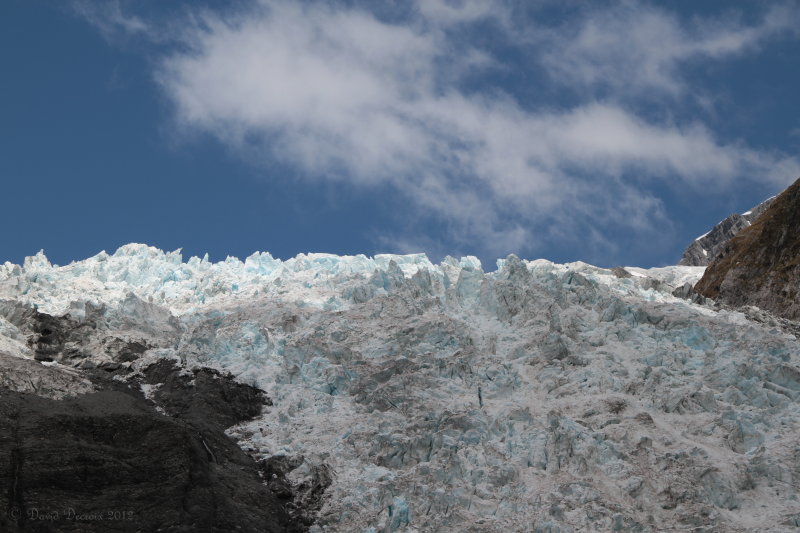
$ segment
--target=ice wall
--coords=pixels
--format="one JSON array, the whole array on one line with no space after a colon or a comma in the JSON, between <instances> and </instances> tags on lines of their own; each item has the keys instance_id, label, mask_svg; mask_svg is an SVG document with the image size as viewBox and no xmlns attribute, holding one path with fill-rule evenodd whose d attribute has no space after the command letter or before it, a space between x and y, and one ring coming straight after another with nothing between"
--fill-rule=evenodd
<instances>
[{"instance_id":1,"label":"ice wall","mask_svg":"<svg viewBox=\"0 0 800 533\"><path fill-rule=\"evenodd\" d=\"M282 262L265 253L216 263L130 244L114 252L62 267L51 266L43 255L0 268L0 298L34 304L47 313L90 314L110 332L127 339L146 338L152 347L130 369L164 356L227 370L267 391L275 404L258 419L229 430L255 457L290 456L298 466L291 475L297 484L307 483L319 466L329 467L333 477L316 528L335 531L660 531L666 523L670 530L776 531L800 517L795 479L800 383L800 345L781 323L756 310L743 313L694 304L671 295L674 289L701 277L702 267L628 268L625 274L580 263L561 265L542 260L501 259L495 272L485 273L476 258L448 259L435 266L423 255L355 257L308 254ZM13 324L0 331L15 343Z\"/></svg>"}]
</instances>

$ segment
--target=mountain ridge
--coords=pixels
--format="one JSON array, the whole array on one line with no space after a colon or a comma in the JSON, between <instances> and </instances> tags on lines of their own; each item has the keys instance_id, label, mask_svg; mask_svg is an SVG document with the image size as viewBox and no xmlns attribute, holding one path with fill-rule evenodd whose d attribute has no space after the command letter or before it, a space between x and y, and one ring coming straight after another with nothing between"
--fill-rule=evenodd
<instances>
[{"instance_id":1,"label":"mountain ridge","mask_svg":"<svg viewBox=\"0 0 800 533\"><path fill-rule=\"evenodd\" d=\"M774 195L742 214L731 214L717 224L710 230L693 241L685 250L678 264L686 266L706 266L722 253L727 242L743 229L749 227L769 206L776 197Z\"/></svg>"},{"instance_id":2,"label":"mountain ridge","mask_svg":"<svg viewBox=\"0 0 800 533\"><path fill-rule=\"evenodd\" d=\"M750 226L745 228L726 243L720 254L709 266L695 288L700 294L734 306L753 305L775 313L784 318L795 320L800 319L800 220L800 180L797 180L774 200Z\"/></svg>"}]
</instances>

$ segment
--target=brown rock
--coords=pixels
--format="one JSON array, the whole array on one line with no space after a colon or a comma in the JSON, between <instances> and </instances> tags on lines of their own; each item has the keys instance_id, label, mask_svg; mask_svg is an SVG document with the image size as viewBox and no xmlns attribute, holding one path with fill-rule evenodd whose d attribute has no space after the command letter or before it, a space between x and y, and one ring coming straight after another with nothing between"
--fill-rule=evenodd
<instances>
[{"instance_id":1,"label":"brown rock","mask_svg":"<svg viewBox=\"0 0 800 533\"><path fill-rule=\"evenodd\" d=\"M727 244L741 230L750 226L769 206L775 197L766 200L742 214L732 214L713 227L709 232L693 241L687 248L678 264L685 266L707 266L724 251Z\"/></svg>"},{"instance_id":2,"label":"brown rock","mask_svg":"<svg viewBox=\"0 0 800 533\"><path fill-rule=\"evenodd\" d=\"M705 296L733 306L753 305L792 320L800 320L800 179L775 199L769 207L748 227L742 230L728 242L723 252L710 264L701 280L695 285L695 290Z\"/></svg>"}]
</instances>

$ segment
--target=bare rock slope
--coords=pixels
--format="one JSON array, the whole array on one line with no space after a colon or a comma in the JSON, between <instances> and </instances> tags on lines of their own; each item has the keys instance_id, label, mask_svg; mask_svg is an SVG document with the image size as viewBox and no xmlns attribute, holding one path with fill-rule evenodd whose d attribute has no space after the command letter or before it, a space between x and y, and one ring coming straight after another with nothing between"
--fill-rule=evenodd
<instances>
[{"instance_id":1,"label":"bare rock slope","mask_svg":"<svg viewBox=\"0 0 800 533\"><path fill-rule=\"evenodd\" d=\"M694 240L686 249L678 265L693 266L706 266L723 252L729 240L745 228L749 227L769 206L775 197L768 199L742 214L732 214L714 226L710 231Z\"/></svg>"},{"instance_id":2,"label":"bare rock slope","mask_svg":"<svg viewBox=\"0 0 800 533\"><path fill-rule=\"evenodd\" d=\"M263 466L256 463L224 431L227 427L259 415L263 407L271 403L261 389L237 382L231 375L203 367L188 369L173 359L159 359L139 365L135 373L125 372L146 349L141 341L125 342L93 319L78 322L70 317L55 317L6 300L0 306L6 333L17 333L5 341L12 353L0 351L0 485L6 500L0 511L0 532L129 532L152 531L193 532L275 532L302 531L307 528L288 505L294 494L290 491L279 495L263 482ZM105 346L101 359L93 352L93 343L102 340ZM27 338L27 343L14 343L13 337Z\"/></svg>"},{"instance_id":3,"label":"bare rock slope","mask_svg":"<svg viewBox=\"0 0 800 533\"><path fill-rule=\"evenodd\" d=\"M741 231L726 244L720 256L711 263L694 289L705 296L735 306L749 305L756 306L788 319L800 320L800 179L778 197L751 225Z\"/></svg>"}]
</instances>

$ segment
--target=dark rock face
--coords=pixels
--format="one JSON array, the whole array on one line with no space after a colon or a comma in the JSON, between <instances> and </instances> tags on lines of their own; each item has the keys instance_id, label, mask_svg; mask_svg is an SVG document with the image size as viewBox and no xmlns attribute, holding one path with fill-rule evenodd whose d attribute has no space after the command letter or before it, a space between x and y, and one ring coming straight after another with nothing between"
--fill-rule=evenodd
<instances>
[{"instance_id":1,"label":"dark rock face","mask_svg":"<svg viewBox=\"0 0 800 533\"><path fill-rule=\"evenodd\" d=\"M0 409L0 420L5 430L0 435L1 481L7 499L0 515L0 531L187 531L291 531L290 518L277 499L261 482L254 464L235 444L220 433L200 432L191 424L156 414L144 401L124 390L98 392L60 401L4 391Z\"/></svg>"},{"instance_id":2,"label":"dark rock face","mask_svg":"<svg viewBox=\"0 0 800 533\"><path fill-rule=\"evenodd\" d=\"M262 405L272 405L271 401L262 390L252 386L236 382L233 376L208 368L195 368L190 371L184 371L175 361L162 360L144 370L145 382L159 387L154 394L154 400L169 415L192 421L196 424L210 425L222 430L239 422L250 419L260 414Z\"/></svg>"},{"instance_id":3,"label":"dark rock face","mask_svg":"<svg viewBox=\"0 0 800 533\"><path fill-rule=\"evenodd\" d=\"M143 532L147 531L272 532L305 531L312 524L331 479L327 471L315 472L305 482L292 484L284 477L292 470L278 469L268 474L225 433L226 428L259 415L272 402L260 388L237 382L232 375L203 367L186 368L179 359L162 359L148 366L139 361L155 343L169 344L179 326L166 311L131 296L123 302L125 314L88 304L79 315L51 316L25 304L0 300L0 315L20 329L34 359L16 357L0 351L0 499L0 531Z\"/></svg>"},{"instance_id":4,"label":"dark rock face","mask_svg":"<svg viewBox=\"0 0 800 533\"><path fill-rule=\"evenodd\" d=\"M770 205L774 198L770 198L743 214L733 214L719 223L708 233L692 242L685 251L679 263L684 266L706 266L722 252L729 240L745 228L749 227Z\"/></svg>"},{"instance_id":5,"label":"dark rock face","mask_svg":"<svg viewBox=\"0 0 800 533\"><path fill-rule=\"evenodd\" d=\"M31 310L29 318L34 335L30 337L28 342L35 353L35 359L41 361L52 361L65 351L65 346L79 327L77 323L68 317L57 317Z\"/></svg>"},{"instance_id":6,"label":"dark rock face","mask_svg":"<svg viewBox=\"0 0 800 533\"><path fill-rule=\"evenodd\" d=\"M2 403L4 391L11 391L31 394L52 399L59 399L69 396L91 392L95 389L91 383L80 371L67 371L46 366L34 360L16 357L0 352L0 403ZM4 428L0 426L0 432Z\"/></svg>"},{"instance_id":7,"label":"dark rock face","mask_svg":"<svg viewBox=\"0 0 800 533\"><path fill-rule=\"evenodd\" d=\"M270 401L260 389L235 382L232 377L204 367L187 371L172 361L162 361L144 370L144 381L161 384L152 398L168 416L158 413L152 401L145 399L136 382L113 379L107 369L98 368L81 373L98 391L58 400L44 396L35 388L30 395L14 381L0 389L0 479L4 500L0 509L0 531L41 532L171 531L178 532L266 532L305 531L308 527L306 508L315 504L313 498L328 486L297 490L284 479L285 470L271 471L271 486L265 483L263 470L224 433L226 427L257 415ZM31 365L30 375L58 372L33 361L19 359L21 372ZM36 325L38 337L58 338L61 328ZM44 381L61 383L43 374Z\"/></svg>"},{"instance_id":8,"label":"dark rock face","mask_svg":"<svg viewBox=\"0 0 800 533\"><path fill-rule=\"evenodd\" d=\"M749 227L738 233L725 247L722 253L707 269L703 277L695 286L696 291L707 297L734 306L751 305L756 306L791 320L800 320L800 179L774 200L766 211Z\"/></svg>"}]
</instances>

